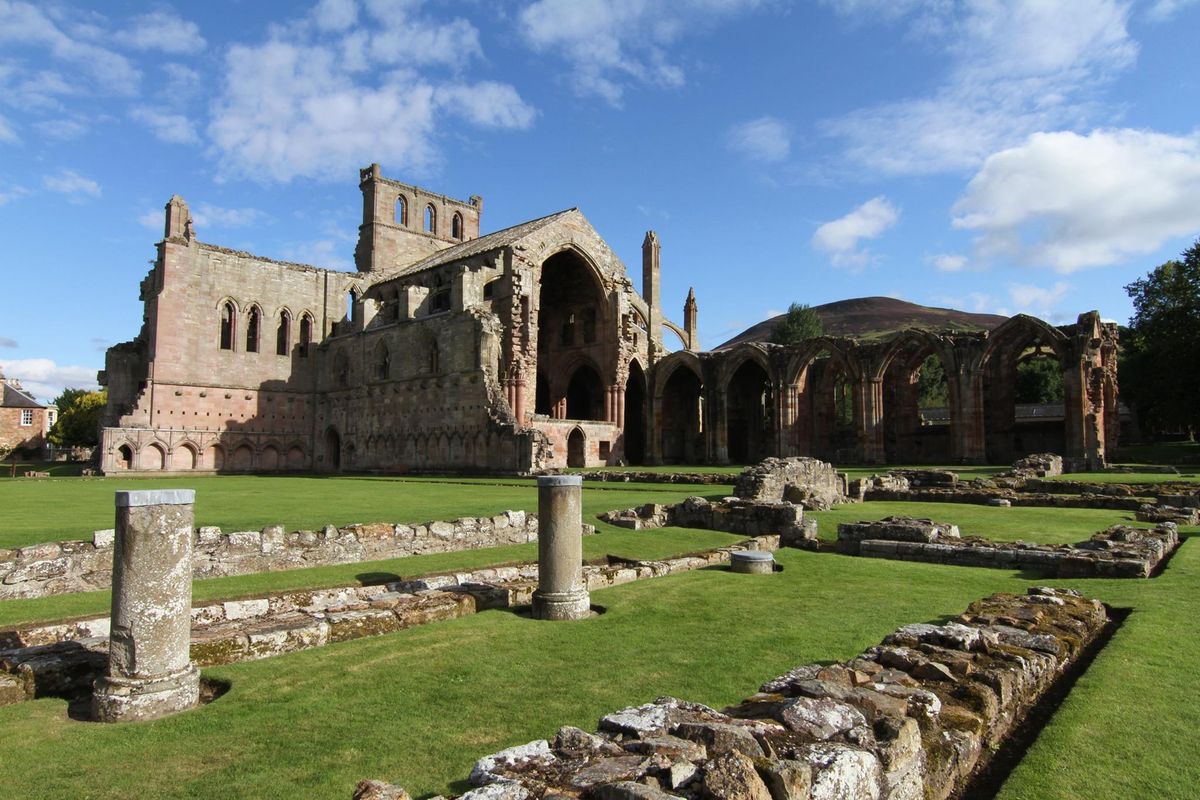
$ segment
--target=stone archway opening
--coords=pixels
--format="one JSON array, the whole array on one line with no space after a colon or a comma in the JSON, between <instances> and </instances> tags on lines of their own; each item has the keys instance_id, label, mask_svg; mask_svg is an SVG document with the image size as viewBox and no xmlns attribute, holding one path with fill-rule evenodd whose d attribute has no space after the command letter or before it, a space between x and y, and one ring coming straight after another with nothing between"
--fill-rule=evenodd
<instances>
[{"instance_id":1,"label":"stone archway opening","mask_svg":"<svg viewBox=\"0 0 1200 800\"><path fill-rule=\"evenodd\" d=\"M952 458L950 395L950 387L942 361L928 346L916 344L898 355L889 365L884 375L883 440L886 462L894 464L925 463L948 463Z\"/></svg>"},{"instance_id":2,"label":"stone archway opening","mask_svg":"<svg viewBox=\"0 0 1200 800\"><path fill-rule=\"evenodd\" d=\"M324 452L325 456L324 467L324 471L337 472L341 470L341 440L337 430L333 428L329 428L325 433L324 442Z\"/></svg>"},{"instance_id":3,"label":"stone archway opening","mask_svg":"<svg viewBox=\"0 0 1200 800\"><path fill-rule=\"evenodd\" d=\"M568 436L567 445L567 466L573 468L581 468L586 466L586 438L581 428L575 427Z\"/></svg>"},{"instance_id":4,"label":"stone archway opening","mask_svg":"<svg viewBox=\"0 0 1200 800\"><path fill-rule=\"evenodd\" d=\"M758 361L746 360L732 375L727 390L726 432L727 436L727 451L730 462L737 464L755 463L771 455L771 436L773 413L773 392L769 377Z\"/></svg>"},{"instance_id":5,"label":"stone archway opening","mask_svg":"<svg viewBox=\"0 0 1200 800\"><path fill-rule=\"evenodd\" d=\"M131 447L126 444L119 447L117 451L117 465L119 469L128 470L132 468L134 455Z\"/></svg>"},{"instance_id":6,"label":"stone archway opening","mask_svg":"<svg viewBox=\"0 0 1200 800\"><path fill-rule=\"evenodd\" d=\"M1065 404L1064 366L1055 350L1034 331L1028 330L1023 335L995 345L985 364L983 379L985 451L988 463L1007 463L1030 454L1042 452L1065 453L1067 444Z\"/></svg>"},{"instance_id":7,"label":"stone archway opening","mask_svg":"<svg viewBox=\"0 0 1200 800\"><path fill-rule=\"evenodd\" d=\"M568 384L566 395L566 418L578 420L603 420L605 416L604 411L604 389L602 380L596 370L589 365L583 363L574 371Z\"/></svg>"},{"instance_id":8,"label":"stone archway opening","mask_svg":"<svg viewBox=\"0 0 1200 800\"><path fill-rule=\"evenodd\" d=\"M664 386L661 401L661 450L663 462L669 464L693 464L702 462L704 454L702 400L703 385L699 377L689 368L680 365L671 373Z\"/></svg>"},{"instance_id":9,"label":"stone archway opening","mask_svg":"<svg viewBox=\"0 0 1200 800\"><path fill-rule=\"evenodd\" d=\"M628 378L626 384L624 402L624 456L626 463L633 465L641 465L645 463L645 432L646 384L645 375L639 363L633 360L630 365Z\"/></svg>"},{"instance_id":10,"label":"stone archway opening","mask_svg":"<svg viewBox=\"0 0 1200 800\"><path fill-rule=\"evenodd\" d=\"M612 358L612 342L615 337L614 323L609 319L607 299L594 269L580 253L568 248L550 257L542 264L540 271L537 322L537 371L540 378L544 376L546 385L539 402L535 397L535 411L557 418L601 420L605 418L604 384L595 368L589 367L591 375L580 375L581 362L597 365L608 365ZM590 382L594 374L598 388ZM578 381L589 381L585 387Z\"/></svg>"}]
</instances>

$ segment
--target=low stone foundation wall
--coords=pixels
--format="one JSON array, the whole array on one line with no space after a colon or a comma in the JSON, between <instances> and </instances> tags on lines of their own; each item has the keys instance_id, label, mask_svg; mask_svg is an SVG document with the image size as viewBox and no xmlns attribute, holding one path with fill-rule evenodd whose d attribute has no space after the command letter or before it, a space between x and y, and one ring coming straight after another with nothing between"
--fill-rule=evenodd
<instances>
[{"instance_id":1,"label":"low stone foundation wall","mask_svg":"<svg viewBox=\"0 0 1200 800\"><path fill-rule=\"evenodd\" d=\"M282 525L268 526L259 531L222 532L218 527L199 527L193 539L193 576L197 579L334 564L351 563L532 542L537 539L537 517L524 511L509 511L490 517L472 517L415 524L382 523L349 525L339 528L329 524L318 530L285 531ZM111 586L114 532L106 530L95 532L93 540L44 543L13 550L0 550L0 600L104 589ZM585 526L585 533L594 532L593 526Z\"/></svg>"},{"instance_id":2,"label":"low stone foundation wall","mask_svg":"<svg viewBox=\"0 0 1200 800\"><path fill-rule=\"evenodd\" d=\"M206 666L254 660L469 615L482 610L528 606L539 581L536 562L456 573L447 573L371 586L295 592L207 604L192 608L191 658L198 666ZM0 631L0 705L48 696L75 697L87 694L106 664L110 621L107 616ZM609 557L608 563L584 565L583 578L589 591L730 562L731 553L738 550L776 550L780 544L777 536L762 536L731 546L655 561L638 561Z\"/></svg>"},{"instance_id":3,"label":"low stone foundation wall","mask_svg":"<svg viewBox=\"0 0 1200 800\"><path fill-rule=\"evenodd\" d=\"M989 505L996 499L1007 499L1012 506L1065 508L1096 508L1136 512L1145 502L1143 498L1114 496L1102 494L1085 494L1079 495L1019 492L1011 489L983 488L960 484L957 489L933 488L915 488L903 490L866 487L864 497L866 501L937 502Z\"/></svg>"},{"instance_id":4,"label":"low stone foundation wall","mask_svg":"<svg viewBox=\"0 0 1200 800\"><path fill-rule=\"evenodd\" d=\"M682 484L709 485L731 484L735 482L737 476L729 473L713 473L659 472L612 470L600 470L581 473L584 481ZM545 474L555 473L547 470Z\"/></svg>"},{"instance_id":5,"label":"low stone foundation wall","mask_svg":"<svg viewBox=\"0 0 1200 800\"><path fill-rule=\"evenodd\" d=\"M678 527L714 530L753 536L776 534L780 537L780 545L816 549L817 531L815 520L804 520L803 507L786 502L759 502L727 497L716 503L694 496L676 504L647 504L637 508L610 511L599 516L601 520L617 526L637 530L664 527Z\"/></svg>"},{"instance_id":6,"label":"low stone foundation wall","mask_svg":"<svg viewBox=\"0 0 1200 800\"><path fill-rule=\"evenodd\" d=\"M597 734L566 726L552 737L504 750L478 760L468 779L476 788L460 796L460 800L535 800L553 797L584 797L590 800L664 800L671 797L718 800L942 800L958 793L1020 724L1027 713L1081 656L1109 622L1104 606L1070 591L1036 587L1026 596L998 594L973 603L955 623L906 625L850 662L803 665L763 685L759 693L724 711L668 697L603 716ZM402 788L377 781L362 781L354 794L356 800L409 798Z\"/></svg>"},{"instance_id":7,"label":"low stone foundation wall","mask_svg":"<svg viewBox=\"0 0 1200 800\"><path fill-rule=\"evenodd\" d=\"M837 546L840 552L851 555L964 566L1035 570L1056 578L1147 578L1179 544L1177 529L1173 523L1165 523L1152 530L1115 525L1083 542L1059 546L1037 545L1020 542L998 542L976 537L962 538L956 526L905 517L889 517L879 521L839 524Z\"/></svg>"}]
</instances>

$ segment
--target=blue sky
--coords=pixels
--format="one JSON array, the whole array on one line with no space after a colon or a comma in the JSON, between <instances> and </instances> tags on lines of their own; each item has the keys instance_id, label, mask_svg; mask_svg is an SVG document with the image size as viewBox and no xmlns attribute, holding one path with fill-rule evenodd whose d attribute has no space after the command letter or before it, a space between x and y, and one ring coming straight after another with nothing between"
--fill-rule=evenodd
<instances>
[{"instance_id":1,"label":"blue sky","mask_svg":"<svg viewBox=\"0 0 1200 800\"><path fill-rule=\"evenodd\" d=\"M1200 233L1200 4L1194 0L823 0L535 0L443 3L395 0L30 3L0 0L0 368L46 398L66 385L89 385L108 345L134 337L142 317L137 288L161 236L163 204L176 192L190 202L200 239L273 257L350 270L361 206L356 169L378 160L387 175L459 197L483 195L485 232L577 205L640 279L640 242L650 227L662 238L664 306L677 321L689 286L697 289L702 343L709 347L787 306L876 294L975 311L1030 312L1060 324L1091 308L1124 323L1131 309L1122 287L1191 244Z\"/></svg>"}]
</instances>

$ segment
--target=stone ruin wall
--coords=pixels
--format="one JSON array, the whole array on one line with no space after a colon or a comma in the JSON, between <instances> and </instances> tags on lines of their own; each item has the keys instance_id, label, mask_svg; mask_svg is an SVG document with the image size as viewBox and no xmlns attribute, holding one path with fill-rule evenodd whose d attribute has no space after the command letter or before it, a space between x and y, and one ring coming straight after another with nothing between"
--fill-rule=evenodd
<instances>
[{"instance_id":1,"label":"stone ruin wall","mask_svg":"<svg viewBox=\"0 0 1200 800\"><path fill-rule=\"evenodd\" d=\"M538 566L534 562L462 572L439 574L369 586L303 591L210 603L192 608L190 657L199 667L255 660L470 615L484 610L528 606L538 585ZM107 662L110 628L110 617L97 617L60 623L30 625L0 632L0 705L51 696L73 699L87 694ZM729 563L734 550L776 550L780 544L778 536L761 536L733 545L660 560L638 561L609 557L605 563L584 564L582 577L588 591Z\"/></svg>"},{"instance_id":2,"label":"stone ruin wall","mask_svg":"<svg viewBox=\"0 0 1200 800\"><path fill-rule=\"evenodd\" d=\"M997 542L978 537L961 537L957 526L906 517L888 517L878 521L838 524L837 548L839 552L850 555L961 566L1036 571L1055 578L1150 578L1179 545L1177 528L1173 522L1162 523L1154 530L1115 525L1082 542L1065 545L1039 545L1022 542Z\"/></svg>"},{"instance_id":3,"label":"stone ruin wall","mask_svg":"<svg viewBox=\"0 0 1200 800\"><path fill-rule=\"evenodd\" d=\"M764 502L788 502L803 506L810 510L826 510L839 503L848 502L848 482L845 475L837 472L832 465L814 458L802 457L769 458L743 471L737 479L734 492L736 496L743 499Z\"/></svg>"},{"instance_id":4,"label":"stone ruin wall","mask_svg":"<svg viewBox=\"0 0 1200 800\"><path fill-rule=\"evenodd\" d=\"M537 516L521 511L507 511L491 517L471 517L415 524L389 523L355 524L339 528L329 524L318 530L285 531L283 525L269 525L258 531L223 532L218 527L198 527L193 538L193 577L197 579L334 564L348 563L533 542L537 537ZM11 550L0 550L0 599L29 598L74 592L104 589L111 585L114 534L113 530L96 531L92 541L49 542Z\"/></svg>"},{"instance_id":5,"label":"stone ruin wall","mask_svg":"<svg viewBox=\"0 0 1200 800\"><path fill-rule=\"evenodd\" d=\"M669 505L651 503L635 508L610 511L600 515L600 520L616 526L637 530L658 528L667 526L713 530L752 536L777 535L781 545L809 549L816 549L816 520L804 520L803 507L786 502L758 502L729 497L715 503L694 495L677 504Z\"/></svg>"},{"instance_id":6,"label":"stone ruin wall","mask_svg":"<svg viewBox=\"0 0 1200 800\"><path fill-rule=\"evenodd\" d=\"M974 602L954 623L906 625L857 657L843 663L802 665L763 685L758 693L723 711L669 697L603 716L597 734L565 726L553 737L510 748L480 759L468 777L473 788L458 800L537 800L554 797L586 797L592 800L913 800L939 800L958 795L1022 723L1026 714L1079 662L1110 622L1104 606L1071 590L1032 588L1026 596L999 594ZM402 787L368 779L357 786L354 800L410 800Z\"/></svg>"}]
</instances>

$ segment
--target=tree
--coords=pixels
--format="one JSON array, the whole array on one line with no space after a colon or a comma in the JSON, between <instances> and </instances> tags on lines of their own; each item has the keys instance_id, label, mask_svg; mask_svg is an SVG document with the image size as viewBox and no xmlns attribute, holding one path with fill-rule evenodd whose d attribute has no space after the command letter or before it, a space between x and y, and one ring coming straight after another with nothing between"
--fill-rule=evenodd
<instances>
[{"instance_id":1,"label":"tree","mask_svg":"<svg viewBox=\"0 0 1200 800\"><path fill-rule=\"evenodd\" d=\"M918 407L923 409L928 408L942 408L948 406L948 384L943 365L940 358L935 355L929 355L922 364L918 376Z\"/></svg>"},{"instance_id":2,"label":"tree","mask_svg":"<svg viewBox=\"0 0 1200 800\"><path fill-rule=\"evenodd\" d=\"M1136 405L1140 422L1149 431L1160 433L1186 431L1190 436L1200 423L1200 404L1195 401L1200 388L1200 239L1176 260L1168 261L1124 288L1132 299L1135 312L1130 321L1129 334L1123 343L1120 365L1120 384L1125 397Z\"/></svg>"},{"instance_id":3,"label":"tree","mask_svg":"<svg viewBox=\"0 0 1200 800\"><path fill-rule=\"evenodd\" d=\"M101 420L107 401L107 391L90 391L79 389L65 389L54 402L58 409L58 418L48 434L51 443L60 446L93 446L98 444Z\"/></svg>"},{"instance_id":4,"label":"tree","mask_svg":"<svg viewBox=\"0 0 1200 800\"><path fill-rule=\"evenodd\" d=\"M1063 387L1061 367L1056 359L1045 357L1033 357L1020 362L1017 367L1015 385L1015 399L1017 403L1030 404L1046 404L1063 402Z\"/></svg>"},{"instance_id":5,"label":"tree","mask_svg":"<svg viewBox=\"0 0 1200 800\"><path fill-rule=\"evenodd\" d=\"M797 344L809 339L821 336L824 332L822 323L817 313L806 304L792 303L783 318L776 323L772 329L769 341L776 344L788 345Z\"/></svg>"}]
</instances>

